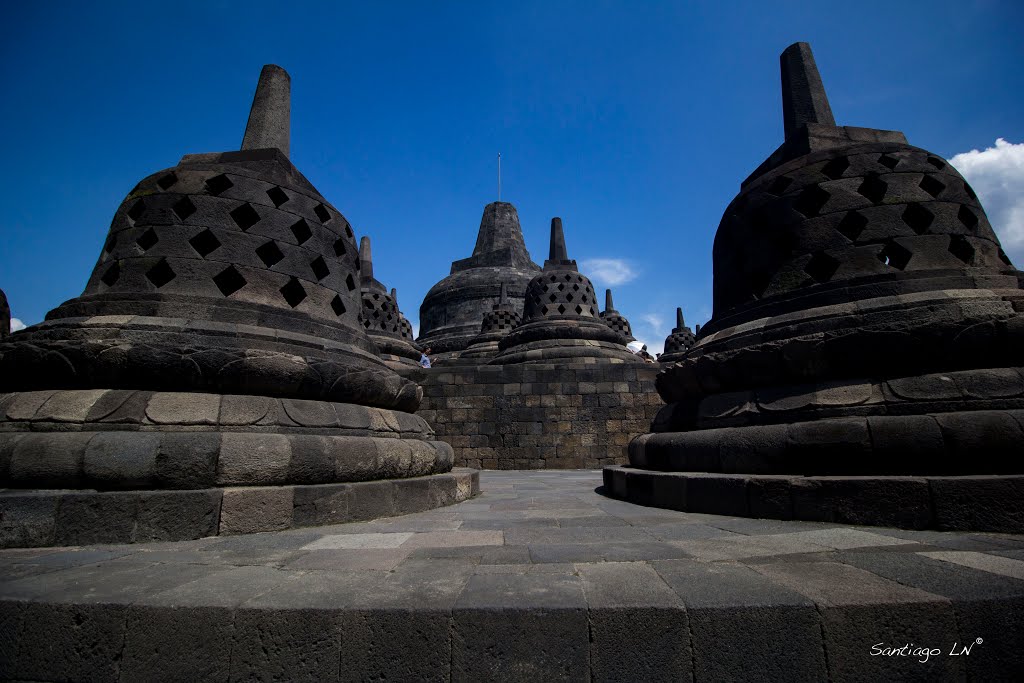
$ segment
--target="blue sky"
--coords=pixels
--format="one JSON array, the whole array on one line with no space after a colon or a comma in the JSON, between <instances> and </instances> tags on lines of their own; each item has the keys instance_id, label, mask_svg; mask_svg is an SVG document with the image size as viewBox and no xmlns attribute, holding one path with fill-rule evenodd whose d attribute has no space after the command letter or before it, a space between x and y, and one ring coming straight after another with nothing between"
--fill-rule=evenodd
<instances>
[{"instance_id":1,"label":"blue sky","mask_svg":"<svg viewBox=\"0 0 1024 683\"><path fill-rule=\"evenodd\" d=\"M398 290L402 310L416 324L419 304L429 287L449 272L450 261L470 255L483 206L496 198L495 155L502 152L503 198L516 204L534 261L545 259L550 217L562 216L571 258L620 260L634 276L614 287L617 308L633 322L637 336L659 347L680 305L691 325L711 316L711 243L723 210L745 176L782 141L777 55L793 41L810 41L839 123L902 130L911 142L949 158L976 149L988 182L971 178L1019 265L1024 258L1024 193L1024 4L1018 2L698 3L549 2L340 3L336 2L18 3L7 9L0 44L4 105L0 110L8 161L0 170L0 285L8 294L14 316L31 325L49 309L81 293L117 205L138 180L192 153L238 148L258 74L263 63L278 63L292 74L292 160L374 245L375 275ZM588 273L603 290L602 268Z\"/></svg>"}]
</instances>

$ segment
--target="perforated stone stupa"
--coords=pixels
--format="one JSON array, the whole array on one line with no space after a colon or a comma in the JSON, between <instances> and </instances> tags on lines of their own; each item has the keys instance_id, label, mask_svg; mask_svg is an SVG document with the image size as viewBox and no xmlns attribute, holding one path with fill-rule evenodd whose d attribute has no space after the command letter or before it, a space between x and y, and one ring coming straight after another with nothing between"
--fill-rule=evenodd
<instances>
[{"instance_id":1,"label":"perforated stone stupa","mask_svg":"<svg viewBox=\"0 0 1024 683\"><path fill-rule=\"evenodd\" d=\"M798 42L781 56L785 142L747 179L724 214L714 242L714 315L689 353L659 374L656 387L666 402L650 432L630 444L630 467L605 470L608 489L633 501L694 511L915 527L1024 531L1024 460L1020 458L1024 419L1024 292L970 185L941 156L909 145L901 132L836 126L809 46Z\"/></svg>"},{"instance_id":2,"label":"perforated stone stupa","mask_svg":"<svg viewBox=\"0 0 1024 683\"><path fill-rule=\"evenodd\" d=\"M606 288L605 299L605 310L600 312L599 317L612 329L622 335L627 343L635 340L632 334L630 322L615 309L611 290Z\"/></svg>"},{"instance_id":3,"label":"perforated stone stupa","mask_svg":"<svg viewBox=\"0 0 1024 683\"><path fill-rule=\"evenodd\" d=\"M547 362L556 361L562 363L577 362L588 363L608 362L642 363L625 348L626 339L602 321L598 313L598 302L590 280L578 272L576 262L568 258L561 218L552 218L549 256L541 273L532 279L526 289L522 323L499 342L500 353L490 362L495 363Z\"/></svg>"},{"instance_id":4,"label":"perforated stone stupa","mask_svg":"<svg viewBox=\"0 0 1024 683\"><path fill-rule=\"evenodd\" d=\"M695 335L685 324L681 307L677 307L676 312L676 324L669 335L666 339L664 345L664 352L659 356L658 361L664 363L673 362L682 359L687 351L695 344Z\"/></svg>"},{"instance_id":5,"label":"perforated stone stupa","mask_svg":"<svg viewBox=\"0 0 1024 683\"><path fill-rule=\"evenodd\" d=\"M397 302L397 293L393 288L388 295L385 286L374 277L370 237L364 235L360 241L359 257L360 263L360 288L362 300L361 320L364 328L380 349L382 358L389 366L397 368L403 365L410 366L417 366L421 354L412 343L411 325L400 313Z\"/></svg>"},{"instance_id":6,"label":"perforated stone stupa","mask_svg":"<svg viewBox=\"0 0 1024 683\"><path fill-rule=\"evenodd\" d=\"M84 293L50 311L45 321L0 342L0 507L3 522L0 546L182 539L347 521L429 508L471 496L473 477L467 470L451 475L452 451L415 412L422 396L420 388L387 368L359 321L360 298L356 244L350 223L302 175L288 159L290 78L279 66L264 66L240 152L186 155L176 166L145 177L120 204Z\"/></svg>"},{"instance_id":7,"label":"perforated stone stupa","mask_svg":"<svg viewBox=\"0 0 1024 683\"><path fill-rule=\"evenodd\" d=\"M479 333L482 319L499 301L500 288L503 283L514 310L522 315L522 303L527 284L540 269L531 259L524 242L517 212L512 204L505 202L493 202L484 207L475 248L471 257L452 262L451 274L430 288L420 307L420 334L417 341L422 347L431 347L434 353L450 356L466 348Z\"/></svg>"},{"instance_id":8,"label":"perforated stone stupa","mask_svg":"<svg viewBox=\"0 0 1024 683\"><path fill-rule=\"evenodd\" d=\"M479 362L485 362L498 353L500 340L523 322L520 313L516 311L507 296L506 285L502 283L498 302L484 317L481 326L480 334L473 338L466 350L459 355L459 360Z\"/></svg>"}]
</instances>

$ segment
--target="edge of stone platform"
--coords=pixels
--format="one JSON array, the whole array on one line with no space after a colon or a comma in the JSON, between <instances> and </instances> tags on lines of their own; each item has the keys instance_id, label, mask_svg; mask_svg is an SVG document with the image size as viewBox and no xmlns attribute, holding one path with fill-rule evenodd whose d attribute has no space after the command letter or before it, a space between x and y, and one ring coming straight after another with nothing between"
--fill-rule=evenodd
<instances>
[{"instance_id":1,"label":"edge of stone platform","mask_svg":"<svg viewBox=\"0 0 1024 683\"><path fill-rule=\"evenodd\" d=\"M603 470L604 492L608 496L641 505L682 511L770 519L810 521L916 529L936 529L946 531L980 531L1024 533L1024 475L930 476L834 476L752 475L698 472L669 472L646 470L625 466L606 466Z\"/></svg>"},{"instance_id":2,"label":"edge of stone platform","mask_svg":"<svg viewBox=\"0 0 1024 683\"><path fill-rule=\"evenodd\" d=\"M103 543L133 543L191 540L210 536L242 534L361 521L419 512L468 500L480 492L479 470L454 467L450 472L411 478L347 483L212 488L196 490L140 490L118 491L48 490L0 490L0 548L63 546Z\"/></svg>"}]
</instances>

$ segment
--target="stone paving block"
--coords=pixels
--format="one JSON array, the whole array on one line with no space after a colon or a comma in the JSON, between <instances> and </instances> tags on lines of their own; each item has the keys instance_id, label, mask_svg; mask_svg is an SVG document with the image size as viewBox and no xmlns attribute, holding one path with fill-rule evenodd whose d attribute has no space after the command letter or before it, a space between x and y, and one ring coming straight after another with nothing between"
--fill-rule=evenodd
<instances>
[{"instance_id":1,"label":"stone paving block","mask_svg":"<svg viewBox=\"0 0 1024 683\"><path fill-rule=\"evenodd\" d=\"M814 530L789 532L778 536L762 536L761 538L767 540L781 537L793 541L804 541L829 548L844 550L855 548L914 544L916 542L905 539L899 539L884 535L861 530L846 528L831 528Z\"/></svg>"},{"instance_id":2,"label":"stone paving block","mask_svg":"<svg viewBox=\"0 0 1024 683\"><path fill-rule=\"evenodd\" d=\"M188 581L167 589L154 591L139 597L135 604L140 605L202 608L207 606L234 608L271 590L282 583L300 577L299 573L268 566L242 566L238 567L218 567L214 570L194 577Z\"/></svg>"},{"instance_id":3,"label":"stone paving block","mask_svg":"<svg viewBox=\"0 0 1024 683\"><path fill-rule=\"evenodd\" d=\"M218 489L205 489L194 491L143 491L138 494L138 507L133 541L137 542L190 540L216 535L219 527L222 491Z\"/></svg>"},{"instance_id":4,"label":"stone paving block","mask_svg":"<svg viewBox=\"0 0 1024 683\"><path fill-rule=\"evenodd\" d=\"M223 493L219 531L220 535L243 534L291 528L293 516L293 487L239 487L223 489Z\"/></svg>"},{"instance_id":5,"label":"stone paving block","mask_svg":"<svg viewBox=\"0 0 1024 683\"><path fill-rule=\"evenodd\" d=\"M142 434L127 432L99 432L91 439L84 453L83 470L85 477L92 486L103 489L116 488L147 488L153 484L156 474L156 464L160 438L158 434Z\"/></svg>"},{"instance_id":6,"label":"stone paving block","mask_svg":"<svg viewBox=\"0 0 1024 683\"><path fill-rule=\"evenodd\" d=\"M932 522L932 507L928 481L922 478L902 477L817 477L795 480L791 489L794 517L804 520L850 524L870 524L920 529L928 527Z\"/></svg>"},{"instance_id":7,"label":"stone paving block","mask_svg":"<svg viewBox=\"0 0 1024 683\"><path fill-rule=\"evenodd\" d=\"M395 491L392 482L384 481L374 481L372 482L360 482L352 485L349 511L351 519L373 519L395 515Z\"/></svg>"},{"instance_id":8,"label":"stone paving block","mask_svg":"<svg viewBox=\"0 0 1024 683\"><path fill-rule=\"evenodd\" d=\"M692 676L688 620L682 601L649 565L637 562L621 563L608 562L597 564L580 564L576 567L582 580L586 599L589 607L591 635L591 672L594 680L614 680L675 681L688 679Z\"/></svg>"},{"instance_id":9,"label":"stone paving block","mask_svg":"<svg viewBox=\"0 0 1024 683\"><path fill-rule=\"evenodd\" d=\"M303 550L342 549L376 549L397 548L403 545L415 535L411 532L394 532L392 533L361 533L328 535L303 546Z\"/></svg>"},{"instance_id":10,"label":"stone paving block","mask_svg":"<svg viewBox=\"0 0 1024 683\"><path fill-rule=\"evenodd\" d=\"M451 679L460 681L541 679L546 680L578 680L589 678L589 632L585 597L580 579L572 576L552 575L485 574L473 576L456 603L452 618Z\"/></svg>"},{"instance_id":11,"label":"stone paving block","mask_svg":"<svg viewBox=\"0 0 1024 683\"><path fill-rule=\"evenodd\" d=\"M346 484L322 484L324 485L294 486L292 522L293 526L301 527L343 523L349 520L349 506L352 495L350 486Z\"/></svg>"},{"instance_id":12,"label":"stone paving block","mask_svg":"<svg viewBox=\"0 0 1024 683\"><path fill-rule=\"evenodd\" d=\"M221 437L221 447L217 469L217 484L221 486L237 486L282 483L286 481L290 465L291 451L289 440L285 435L275 434L253 434L225 432Z\"/></svg>"},{"instance_id":13,"label":"stone paving block","mask_svg":"<svg viewBox=\"0 0 1024 683\"><path fill-rule=\"evenodd\" d=\"M160 435L159 451L156 457L154 469L154 478L160 488L207 488L215 485L217 464L221 443L221 434L214 432L195 432L193 433L165 433Z\"/></svg>"},{"instance_id":14,"label":"stone paving block","mask_svg":"<svg viewBox=\"0 0 1024 683\"><path fill-rule=\"evenodd\" d=\"M409 609L345 611L341 618L340 681L392 680L405 681L448 681L451 669L451 643L450 618L448 612Z\"/></svg>"},{"instance_id":15,"label":"stone paving block","mask_svg":"<svg viewBox=\"0 0 1024 683\"><path fill-rule=\"evenodd\" d=\"M792 539L783 534L775 536L736 536L718 539L691 541L674 541L670 543L684 549L694 558L705 561L736 560L748 558L781 556L794 554L822 552L829 550L824 546L800 539Z\"/></svg>"},{"instance_id":16,"label":"stone paving block","mask_svg":"<svg viewBox=\"0 0 1024 683\"><path fill-rule=\"evenodd\" d=\"M1024 670L1024 581L1010 578L999 579L988 573L945 562L916 553L850 552L841 555L841 561L894 581L948 598L952 601L958 628L957 636L943 645L943 657L953 648L953 641L967 646L981 636L984 642L964 659L968 678L974 680L1006 680L1009 673Z\"/></svg>"},{"instance_id":17,"label":"stone paving block","mask_svg":"<svg viewBox=\"0 0 1024 683\"><path fill-rule=\"evenodd\" d=\"M990 555L983 553L967 551L934 551L921 553L927 557L1009 577L1024 581L1024 562L1014 559Z\"/></svg>"},{"instance_id":18,"label":"stone paving block","mask_svg":"<svg viewBox=\"0 0 1024 683\"><path fill-rule=\"evenodd\" d=\"M446 531L426 532L413 534L409 539L402 544L403 548L482 546L502 545L504 541L503 531Z\"/></svg>"},{"instance_id":19,"label":"stone paving block","mask_svg":"<svg viewBox=\"0 0 1024 683\"><path fill-rule=\"evenodd\" d=\"M83 457L89 442L96 435L89 433L28 433L15 444L9 463L9 476L21 486L31 486L43 488L54 488L73 487L81 483Z\"/></svg>"},{"instance_id":20,"label":"stone paving block","mask_svg":"<svg viewBox=\"0 0 1024 683\"><path fill-rule=\"evenodd\" d=\"M554 529L540 528L517 528L505 530L505 542L518 545L557 544L580 544L622 542L649 542L654 539L642 530L630 527L589 528L583 527Z\"/></svg>"},{"instance_id":21,"label":"stone paving block","mask_svg":"<svg viewBox=\"0 0 1024 683\"><path fill-rule=\"evenodd\" d=\"M52 545L54 536L56 516L60 496L45 493L23 492L11 492L0 495L0 548L11 547L28 547Z\"/></svg>"},{"instance_id":22,"label":"stone paving block","mask_svg":"<svg viewBox=\"0 0 1024 683\"><path fill-rule=\"evenodd\" d=\"M333 681L338 680L344 617L339 611L310 609L288 610L239 609L235 612L233 636L230 658L230 681L265 680L302 680Z\"/></svg>"},{"instance_id":23,"label":"stone paving block","mask_svg":"<svg viewBox=\"0 0 1024 683\"><path fill-rule=\"evenodd\" d=\"M726 563L705 564L687 560L671 560L651 563L658 574L681 598L686 608L693 651L694 680L803 680L814 681L828 679L818 614L811 600L764 577L747 567Z\"/></svg>"},{"instance_id":24,"label":"stone paving block","mask_svg":"<svg viewBox=\"0 0 1024 683\"><path fill-rule=\"evenodd\" d=\"M287 563L285 567L291 570L317 569L336 570L364 570L387 571L392 570L410 554L409 550L402 548L382 549L336 550L332 549L312 550Z\"/></svg>"},{"instance_id":25,"label":"stone paving block","mask_svg":"<svg viewBox=\"0 0 1024 683\"><path fill-rule=\"evenodd\" d=\"M125 625L126 634L120 675L126 680L186 680L195 681L228 679L230 673L231 653L233 636L233 611L227 608L207 606L199 607L154 607L138 605L130 607Z\"/></svg>"},{"instance_id":26,"label":"stone paving block","mask_svg":"<svg viewBox=\"0 0 1024 683\"><path fill-rule=\"evenodd\" d=\"M926 677L930 679L951 679L964 677L963 657L931 657L924 669L916 657L871 655L872 646L901 648L908 644L943 648L957 630L953 607L947 599L919 589L905 586L859 569L834 562L797 562L755 565L755 570L773 580L814 600L820 612L830 675L833 679L858 679L887 680Z\"/></svg>"},{"instance_id":27,"label":"stone paving block","mask_svg":"<svg viewBox=\"0 0 1024 683\"><path fill-rule=\"evenodd\" d=\"M978 528L994 531L1016 532L1024 527L1024 505L1005 505L1006 500L1024 500L1024 476L979 476L975 477L934 477L929 480L935 512L936 528L950 530Z\"/></svg>"},{"instance_id":28,"label":"stone paving block","mask_svg":"<svg viewBox=\"0 0 1024 683\"><path fill-rule=\"evenodd\" d=\"M121 669L119 660L124 646L127 606L103 604L66 604L1 602L0 607L0 637L6 642L0 648L0 676L6 680L75 680L118 681Z\"/></svg>"},{"instance_id":29,"label":"stone paving block","mask_svg":"<svg viewBox=\"0 0 1024 683\"><path fill-rule=\"evenodd\" d=\"M99 494L75 493L67 493L62 495L55 522L54 542L58 545L75 545L93 543L124 543L133 541L138 504L138 496L132 492L108 492Z\"/></svg>"}]
</instances>

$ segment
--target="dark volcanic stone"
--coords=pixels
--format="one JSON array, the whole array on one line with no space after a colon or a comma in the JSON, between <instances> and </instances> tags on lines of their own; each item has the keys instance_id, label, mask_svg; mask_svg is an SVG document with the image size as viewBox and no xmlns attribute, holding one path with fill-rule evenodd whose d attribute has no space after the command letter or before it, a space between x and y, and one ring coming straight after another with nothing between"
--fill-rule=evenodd
<instances>
[{"instance_id":1,"label":"dark volcanic stone","mask_svg":"<svg viewBox=\"0 0 1024 683\"><path fill-rule=\"evenodd\" d=\"M437 353L457 351L466 348L472 338L478 334L483 317L500 299L500 287L505 284L514 311L521 315L523 298L527 284L540 269L531 259L524 242L515 206L506 202L494 202L485 207L481 221L476 245L472 256L452 263L450 275L433 286L424 299L420 309L420 335L417 341L421 347L430 347Z\"/></svg>"}]
</instances>

